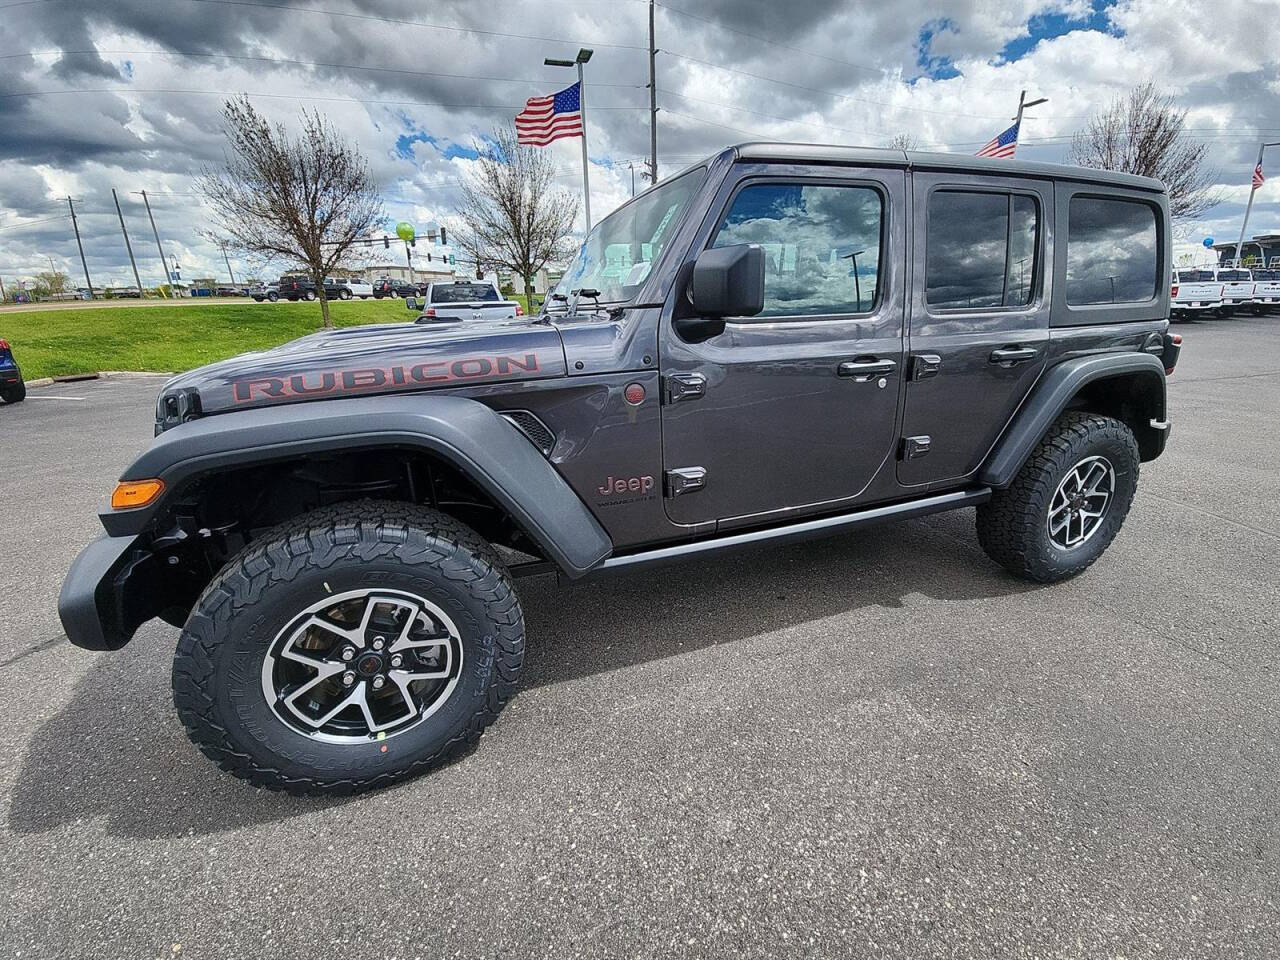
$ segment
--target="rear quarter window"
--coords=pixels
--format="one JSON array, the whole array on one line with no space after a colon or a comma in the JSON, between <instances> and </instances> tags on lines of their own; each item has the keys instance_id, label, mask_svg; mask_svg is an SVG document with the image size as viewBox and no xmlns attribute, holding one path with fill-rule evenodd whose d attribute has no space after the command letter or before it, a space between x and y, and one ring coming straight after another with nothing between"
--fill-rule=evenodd
<instances>
[{"instance_id":1,"label":"rear quarter window","mask_svg":"<svg viewBox=\"0 0 1280 960\"><path fill-rule=\"evenodd\" d=\"M1069 201L1065 288L1066 303L1075 306L1081 305L1142 302L1155 298L1158 279L1158 249L1156 209L1144 201L1077 195Z\"/></svg>"},{"instance_id":2,"label":"rear quarter window","mask_svg":"<svg viewBox=\"0 0 1280 960\"><path fill-rule=\"evenodd\" d=\"M462 284L432 287L431 303L457 303L477 301L498 301L499 297L495 288L489 284Z\"/></svg>"}]
</instances>

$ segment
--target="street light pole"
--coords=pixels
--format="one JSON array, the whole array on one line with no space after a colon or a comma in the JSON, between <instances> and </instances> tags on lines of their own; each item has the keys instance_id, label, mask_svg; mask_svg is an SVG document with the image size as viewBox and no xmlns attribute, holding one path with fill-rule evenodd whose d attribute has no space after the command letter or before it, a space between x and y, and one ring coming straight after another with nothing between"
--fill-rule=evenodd
<instances>
[{"instance_id":1,"label":"street light pole","mask_svg":"<svg viewBox=\"0 0 1280 960\"><path fill-rule=\"evenodd\" d=\"M1251 189L1240 234L1235 251L1235 261L1239 264L1243 242L1254 199L1258 186L1254 185ZM1265 142L1260 145L1255 170L1261 166L1265 150L1269 146L1280 146L1280 142Z\"/></svg>"},{"instance_id":2,"label":"street light pole","mask_svg":"<svg viewBox=\"0 0 1280 960\"><path fill-rule=\"evenodd\" d=\"M582 130L582 157L585 223L587 232L591 229L590 195L589 180L589 168L587 142L587 119L585 85L583 66L592 58L593 50L589 48L580 48L574 60L568 60L549 58L544 58L544 64L550 66L576 67L578 77L579 111Z\"/></svg>"}]
</instances>

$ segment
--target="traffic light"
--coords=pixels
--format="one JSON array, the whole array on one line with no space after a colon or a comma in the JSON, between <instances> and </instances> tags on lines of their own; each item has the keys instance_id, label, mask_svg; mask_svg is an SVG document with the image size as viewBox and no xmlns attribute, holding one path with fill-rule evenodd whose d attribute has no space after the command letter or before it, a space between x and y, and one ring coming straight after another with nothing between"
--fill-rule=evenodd
<instances>
[{"instance_id":1,"label":"traffic light","mask_svg":"<svg viewBox=\"0 0 1280 960\"><path fill-rule=\"evenodd\" d=\"M416 235L415 237L411 238L409 242L410 246L416 248Z\"/></svg>"},{"instance_id":2,"label":"traffic light","mask_svg":"<svg viewBox=\"0 0 1280 960\"><path fill-rule=\"evenodd\" d=\"M441 245L447 245L446 228L442 225L440 228L440 241Z\"/></svg>"},{"instance_id":3,"label":"traffic light","mask_svg":"<svg viewBox=\"0 0 1280 960\"><path fill-rule=\"evenodd\" d=\"M383 240L384 245L384 249L389 249L389 238L384 235Z\"/></svg>"}]
</instances>

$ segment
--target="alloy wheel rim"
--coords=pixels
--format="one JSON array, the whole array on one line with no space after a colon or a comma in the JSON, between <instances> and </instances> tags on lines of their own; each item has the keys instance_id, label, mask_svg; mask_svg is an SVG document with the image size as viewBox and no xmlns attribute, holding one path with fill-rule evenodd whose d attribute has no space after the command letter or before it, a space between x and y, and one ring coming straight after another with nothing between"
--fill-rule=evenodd
<instances>
[{"instance_id":1,"label":"alloy wheel rim","mask_svg":"<svg viewBox=\"0 0 1280 960\"><path fill-rule=\"evenodd\" d=\"M276 717L293 731L311 739L330 743L357 744L402 734L424 722L446 703L458 685L463 659L461 635L453 621L438 606L415 594L396 590L362 589L331 595L299 612L275 637L264 656L261 675L262 693Z\"/></svg>"},{"instance_id":2,"label":"alloy wheel rim","mask_svg":"<svg viewBox=\"0 0 1280 960\"><path fill-rule=\"evenodd\" d=\"M1080 461L1066 473L1051 499L1047 514L1047 527L1050 541L1054 547L1063 550L1074 549L1091 539L1102 526L1115 492L1115 470L1110 461L1103 456L1091 456Z\"/></svg>"}]
</instances>

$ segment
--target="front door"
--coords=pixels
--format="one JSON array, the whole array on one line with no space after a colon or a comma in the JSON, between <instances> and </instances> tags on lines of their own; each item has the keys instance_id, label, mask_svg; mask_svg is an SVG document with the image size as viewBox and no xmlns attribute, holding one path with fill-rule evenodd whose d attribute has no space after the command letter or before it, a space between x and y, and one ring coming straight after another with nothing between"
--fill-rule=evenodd
<instances>
[{"instance_id":1,"label":"front door","mask_svg":"<svg viewBox=\"0 0 1280 960\"><path fill-rule=\"evenodd\" d=\"M956 484L977 470L1012 415L1045 368L1049 338L1051 238L1054 197L1051 181L920 172L913 174L913 248L903 455L897 466L898 480L905 486Z\"/></svg>"},{"instance_id":2,"label":"front door","mask_svg":"<svg viewBox=\"0 0 1280 960\"><path fill-rule=\"evenodd\" d=\"M900 170L748 165L724 184L688 258L708 247L750 243L762 245L766 254L764 311L758 317L726 321L723 331L704 340L675 330L667 314L662 327L661 360L664 388L663 437L667 516L679 524L718 522L722 528L785 518L788 514L832 510L858 498L893 458L903 357L904 219L905 172Z\"/></svg>"}]
</instances>

